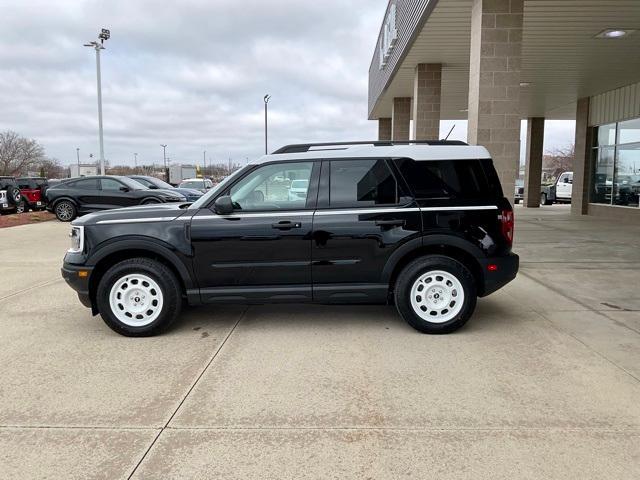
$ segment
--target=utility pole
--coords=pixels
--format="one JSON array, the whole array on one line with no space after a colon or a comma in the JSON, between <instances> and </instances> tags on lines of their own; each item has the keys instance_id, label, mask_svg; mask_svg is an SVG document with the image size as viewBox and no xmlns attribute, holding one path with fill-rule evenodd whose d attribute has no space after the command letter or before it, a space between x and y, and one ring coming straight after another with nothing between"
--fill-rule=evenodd
<instances>
[{"instance_id":1,"label":"utility pole","mask_svg":"<svg viewBox=\"0 0 640 480\"><path fill-rule=\"evenodd\" d=\"M264 96L264 118L265 140L265 155L268 154L268 103L271 97L268 93L267 95Z\"/></svg>"},{"instance_id":2,"label":"utility pole","mask_svg":"<svg viewBox=\"0 0 640 480\"><path fill-rule=\"evenodd\" d=\"M83 45L83 46L94 48L96 55L97 90L98 104L99 143L100 149L100 165L101 175L105 175L105 165L104 152L103 131L102 108L101 76L100 57L100 50L104 49L103 43L110 38L110 30L103 28L98 36L99 41L93 41Z\"/></svg>"},{"instance_id":3,"label":"utility pole","mask_svg":"<svg viewBox=\"0 0 640 480\"><path fill-rule=\"evenodd\" d=\"M164 144L159 145L163 148L163 159L164 165L165 181L169 182L169 178L167 166L166 147L168 145Z\"/></svg>"}]
</instances>

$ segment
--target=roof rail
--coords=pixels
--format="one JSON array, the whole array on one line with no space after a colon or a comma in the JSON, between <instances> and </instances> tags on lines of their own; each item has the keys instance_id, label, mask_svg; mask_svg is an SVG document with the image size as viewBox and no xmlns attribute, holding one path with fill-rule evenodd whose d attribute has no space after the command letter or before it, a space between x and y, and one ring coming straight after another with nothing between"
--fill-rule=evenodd
<instances>
[{"instance_id":1,"label":"roof rail","mask_svg":"<svg viewBox=\"0 0 640 480\"><path fill-rule=\"evenodd\" d=\"M286 145L271 153L273 154L300 153L309 151L314 147L335 147L333 148L322 148L322 150L333 150L346 149L352 146L363 145L382 146L405 145L414 145L449 146L467 146L468 144L464 142L455 140L411 140L407 141L363 141L341 142L311 143Z\"/></svg>"}]
</instances>

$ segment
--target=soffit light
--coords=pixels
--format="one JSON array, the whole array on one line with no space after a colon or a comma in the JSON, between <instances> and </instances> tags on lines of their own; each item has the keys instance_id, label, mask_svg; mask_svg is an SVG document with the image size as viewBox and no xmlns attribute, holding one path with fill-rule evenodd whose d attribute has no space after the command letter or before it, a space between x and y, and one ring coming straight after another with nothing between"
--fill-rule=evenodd
<instances>
[{"instance_id":1,"label":"soffit light","mask_svg":"<svg viewBox=\"0 0 640 480\"><path fill-rule=\"evenodd\" d=\"M626 36L634 32L634 30L628 30L617 28L611 28L602 31L596 35L596 38L611 39L618 39Z\"/></svg>"}]
</instances>

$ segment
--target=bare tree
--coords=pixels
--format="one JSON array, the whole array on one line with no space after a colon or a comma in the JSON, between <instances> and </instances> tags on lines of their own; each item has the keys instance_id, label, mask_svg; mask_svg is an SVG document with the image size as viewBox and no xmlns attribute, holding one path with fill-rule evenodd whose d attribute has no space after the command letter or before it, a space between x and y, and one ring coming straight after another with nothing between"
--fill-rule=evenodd
<instances>
[{"instance_id":1,"label":"bare tree","mask_svg":"<svg viewBox=\"0 0 640 480\"><path fill-rule=\"evenodd\" d=\"M23 137L17 133L9 130L0 133L0 175L12 175L27 174L28 170L32 168L44 159L44 148L35 140Z\"/></svg>"},{"instance_id":2,"label":"bare tree","mask_svg":"<svg viewBox=\"0 0 640 480\"><path fill-rule=\"evenodd\" d=\"M573 166L575 155L575 145L571 145L564 147L558 147L544 155L543 160L543 168L548 171L552 171L554 177L556 177L563 172L573 170Z\"/></svg>"},{"instance_id":3,"label":"bare tree","mask_svg":"<svg viewBox=\"0 0 640 480\"><path fill-rule=\"evenodd\" d=\"M45 157L34 165L33 170L38 172L38 176L49 178L64 178L66 175L66 168L61 165L58 159Z\"/></svg>"}]
</instances>

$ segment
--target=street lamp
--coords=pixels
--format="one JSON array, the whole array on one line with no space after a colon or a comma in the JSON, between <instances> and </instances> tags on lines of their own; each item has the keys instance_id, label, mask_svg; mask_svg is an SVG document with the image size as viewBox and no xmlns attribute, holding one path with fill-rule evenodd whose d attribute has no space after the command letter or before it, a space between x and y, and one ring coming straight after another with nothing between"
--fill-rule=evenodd
<instances>
[{"instance_id":1,"label":"street lamp","mask_svg":"<svg viewBox=\"0 0 640 480\"><path fill-rule=\"evenodd\" d=\"M105 175L104 147L103 138L102 104L101 81L100 56L100 50L104 49L103 43L110 38L110 30L103 28L98 36L99 41L94 41L84 44L84 46L94 48L96 55L97 88L98 104L99 141L100 147L100 163L101 175Z\"/></svg>"},{"instance_id":2,"label":"street lamp","mask_svg":"<svg viewBox=\"0 0 640 480\"><path fill-rule=\"evenodd\" d=\"M265 132L265 154L268 154L268 128L267 124L268 112L268 103L271 97L268 93L267 95L264 96L264 110Z\"/></svg>"},{"instance_id":3,"label":"street lamp","mask_svg":"<svg viewBox=\"0 0 640 480\"><path fill-rule=\"evenodd\" d=\"M77 160L78 172L78 176L80 171L80 166L79 147L76 148L77 156Z\"/></svg>"},{"instance_id":4,"label":"street lamp","mask_svg":"<svg viewBox=\"0 0 640 480\"><path fill-rule=\"evenodd\" d=\"M134 168L136 172L137 170L137 157L138 153L134 153Z\"/></svg>"},{"instance_id":5,"label":"street lamp","mask_svg":"<svg viewBox=\"0 0 640 480\"><path fill-rule=\"evenodd\" d=\"M206 179L206 150L204 150L203 153L203 174Z\"/></svg>"},{"instance_id":6,"label":"street lamp","mask_svg":"<svg viewBox=\"0 0 640 480\"><path fill-rule=\"evenodd\" d=\"M167 165L166 150L167 145L166 144L162 144L160 145L163 149L163 157L164 165L165 179L167 182L169 181L167 169Z\"/></svg>"}]
</instances>

